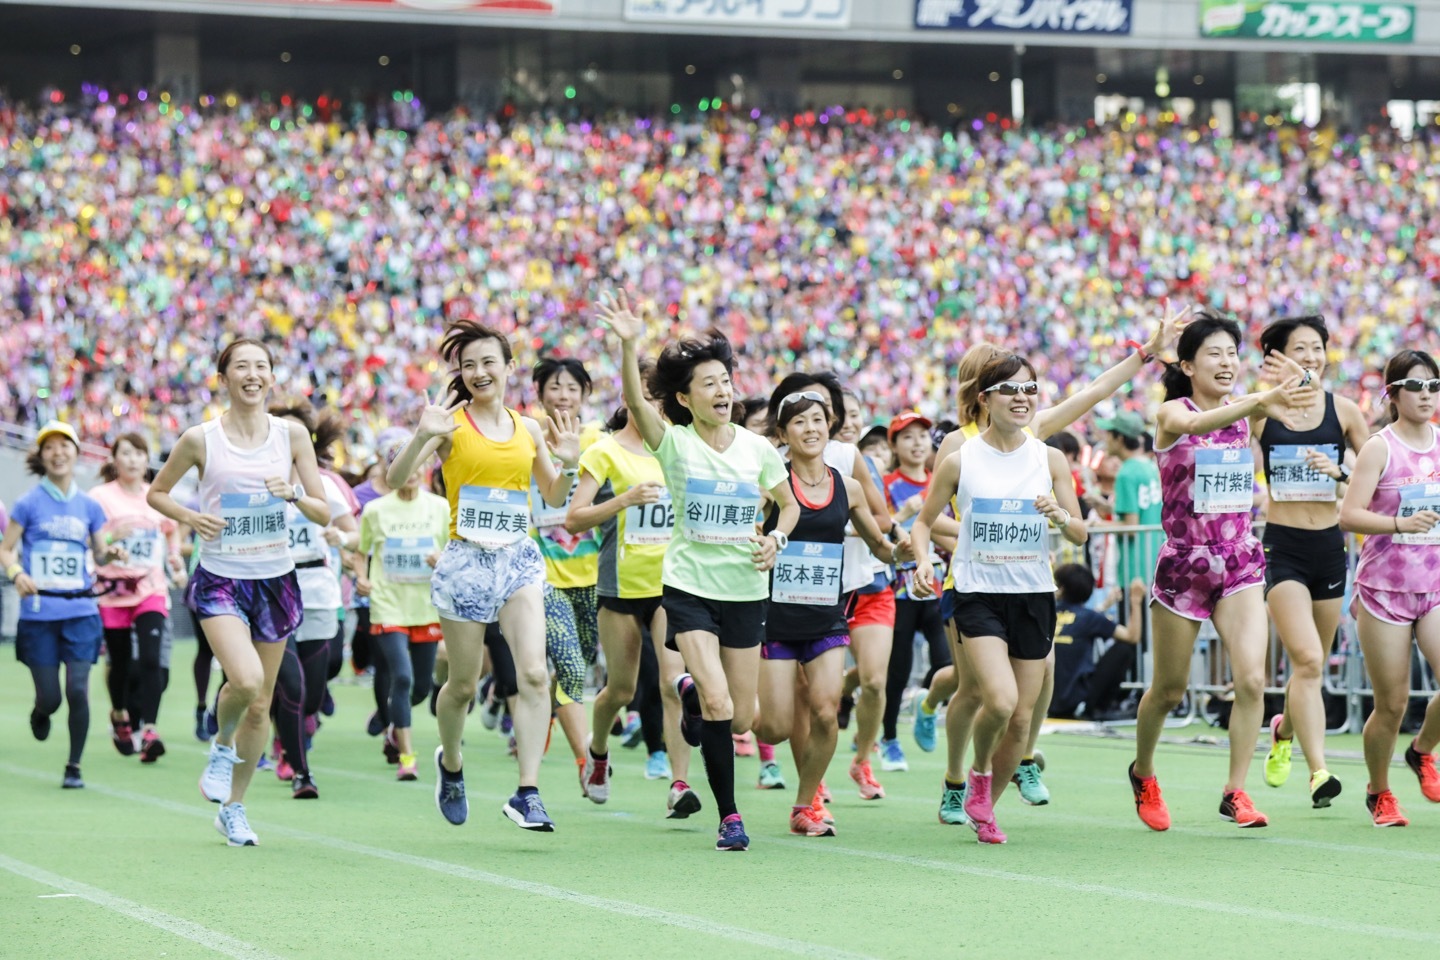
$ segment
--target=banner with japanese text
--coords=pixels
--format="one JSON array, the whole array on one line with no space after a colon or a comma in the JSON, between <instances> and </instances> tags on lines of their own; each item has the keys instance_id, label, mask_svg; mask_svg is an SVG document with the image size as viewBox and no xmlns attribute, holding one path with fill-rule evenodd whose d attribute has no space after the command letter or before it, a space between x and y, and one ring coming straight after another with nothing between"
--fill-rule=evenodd
<instances>
[{"instance_id":1,"label":"banner with japanese text","mask_svg":"<svg viewBox=\"0 0 1440 960\"><path fill-rule=\"evenodd\" d=\"M1333 0L1202 0L1200 34L1208 38L1241 38L1335 42L1404 44L1414 42L1416 7L1409 4L1387 3L1337 2Z\"/></svg>"},{"instance_id":2,"label":"banner with japanese text","mask_svg":"<svg viewBox=\"0 0 1440 960\"><path fill-rule=\"evenodd\" d=\"M1132 0L916 0L914 25L920 29L969 30L1127 35L1131 32Z\"/></svg>"},{"instance_id":3,"label":"banner with japanese text","mask_svg":"<svg viewBox=\"0 0 1440 960\"><path fill-rule=\"evenodd\" d=\"M781 26L815 28L847 28L850 23L852 0L625 0L624 15L627 20L685 24L714 24L744 26Z\"/></svg>"}]
</instances>

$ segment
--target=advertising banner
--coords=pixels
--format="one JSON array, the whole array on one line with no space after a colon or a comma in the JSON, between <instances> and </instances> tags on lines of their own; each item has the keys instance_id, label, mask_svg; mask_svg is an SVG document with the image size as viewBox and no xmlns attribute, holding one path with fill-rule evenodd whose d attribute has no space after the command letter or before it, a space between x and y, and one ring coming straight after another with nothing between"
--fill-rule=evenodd
<instances>
[{"instance_id":1,"label":"advertising banner","mask_svg":"<svg viewBox=\"0 0 1440 960\"><path fill-rule=\"evenodd\" d=\"M1131 31L1132 0L916 0L914 23L917 29L976 30L1009 32L1128 35Z\"/></svg>"},{"instance_id":2,"label":"advertising banner","mask_svg":"<svg viewBox=\"0 0 1440 960\"><path fill-rule=\"evenodd\" d=\"M242 8L269 5L294 6L309 8L371 10L390 10L396 12L506 14L533 16L549 16L558 14L561 0L217 0L212 5L218 7Z\"/></svg>"},{"instance_id":3,"label":"advertising banner","mask_svg":"<svg viewBox=\"0 0 1440 960\"><path fill-rule=\"evenodd\" d=\"M1300 40L1324 42L1380 43L1406 44L1414 41L1416 8L1411 4L1343 2L1332 0L1201 0L1201 36L1208 38L1248 38L1270 40Z\"/></svg>"},{"instance_id":4,"label":"advertising banner","mask_svg":"<svg viewBox=\"0 0 1440 960\"><path fill-rule=\"evenodd\" d=\"M852 0L625 0L624 15L627 20L681 24L714 24L738 26L781 26L815 28L846 28L850 23Z\"/></svg>"}]
</instances>

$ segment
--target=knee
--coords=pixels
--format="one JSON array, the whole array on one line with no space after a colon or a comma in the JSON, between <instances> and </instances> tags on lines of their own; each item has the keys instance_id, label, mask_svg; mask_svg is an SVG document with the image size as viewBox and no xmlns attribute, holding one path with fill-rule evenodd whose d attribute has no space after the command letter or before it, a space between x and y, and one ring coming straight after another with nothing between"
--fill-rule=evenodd
<instances>
[{"instance_id":1,"label":"knee","mask_svg":"<svg viewBox=\"0 0 1440 960\"><path fill-rule=\"evenodd\" d=\"M266 701L267 707L270 697L268 692L263 689L263 677L259 675L238 674L233 676L226 675L225 688L231 696L244 703L252 703L262 698Z\"/></svg>"},{"instance_id":2,"label":"knee","mask_svg":"<svg viewBox=\"0 0 1440 960\"><path fill-rule=\"evenodd\" d=\"M1264 696L1265 680L1263 673L1256 671L1251 671L1243 675L1234 676L1233 683L1236 699L1248 702L1257 700Z\"/></svg>"},{"instance_id":3,"label":"knee","mask_svg":"<svg viewBox=\"0 0 1440 960\"><path fill-rule=\"evenodd\" d=\"M476 698L478 682L476 678L464 679L452 675L444 686L444 695L450 699L467 703Z\"/></svg>"},{"instance_id":4,"label":"knee","mask_svg":"<svg viewBox=\"0 0 1440 960\"><path fill-rule=\"evenodd\" d=\"M1302 655L1290 657L1291 676L1292 680L1308 684L1318 683L1322 675L1323 662L1320 656L1312 652L1308 652Z\"/></svg>"},{"instance_id":5,"label":"knee","mask_svg":"<svg viewBox=\"0 0 1440 960\"><path fill-rule=\"evenodd\" d=\"M36 708L43 714L52 714L59 710L62 702L61 691L57 688L37 691L36 700Z\"/></svg>"},{"instance_id":6,"label":"knee","mask_svg":"<svg viewBox=\"0 0 1440 960\"><path fill-rule=\"evenodd\" d=\"M990 695L983 698L983 706L990 715L1011 718L1012 727L1015 721L1018 698L1017 693L1012 690L1003 690L1001 691L993 691Z\"/></svg>"},{"instance_id":7,"label":"knee","mask_svg":"<svg viewBox=\"0 0 1440 960\"><path fill-rule=\"evenodd\" d=\"M713 691L700 691L704 714L713 718L721 718L729 716L736 720L739 720L739 712L735 707L727 691L722 687ZM737 731L742 733L748 730L753 712L752 706L745 719L744 729Z\"/></svg>"},{"instance_id":8,"label":"knee","mask_svg":"<svg viewBox=\"0 0 1440 960\"><path fill-rule=\"evenodd\" d=\"M1017 711L1013 714L1007 729L1007 735L1013 742L1024 743L1028 742L1032 726L1032 721L1030 711Z\"/></svg>"},{"instance_id":9,"label":"knee","mask_svg":"<svg viewBox=\"0 0 1440 960\"><path fill-rule=\"evenodd\" d=\"M612 675L606 681L606 698L622 704L629 704L635 697L637 684L633 681L628 682L622 678L618 678Z\"/></svg>"},{"instance_id":10,"label":"knee","mask_svg":"<svg viewBox=\"0 0 1440 960\"><path fill-rule=\"evenodd\" d=\"M1165 707L1167 711L1175 708L1181 703L1187 690L1187 686L1183 683L1167 683L1157 682L1146 692L1146 697Z\"/></svg>"},{"instance_id":11,"label":"knee","mask_svg":"<svg viewBox=\"0 0 1440 960\"><path fill-rule=\"evenodd\" d=\"M520 690L530 692L547 690L550 683L550 675L544 664L520 668L517 664L516 679Z\"/></svg>"},{"instance_id":12,"label":"knee","mask_svg":"<svg viewBox=\"0 0 1440 960\"><path fill-rule=\"evenodd\" d=\"M838 703L830 703L828 704L818 704L811 707L809 716L812 735L823 737L831 734L838 733L838 721L837 717Z\"/></svg>"},{"instance_id":13,"label":"knee","mask_svg":"<svg viewBox=\"0 0 1440 960\"><path fill-rule=\"evenodd\" d=\"M1388 696L1381 696L1377 694L1374 699L1372 717L1389 726L1398 727L1402 721L1408 707L1408 695Z\"/></svg>"},{"instance_id":14,"label":"knee","mask_svg":"<svg viewBox=\"0 0 1440 960\"><path fill-rule=\"evenodd\" d=\"M860 680L860 692L862 696L883 698L886 692L887 676L883 674L878 676L871 676L861 675Z\"/></svg>"},{"instance_id":15,"label":"knee","mask_svg":"<svg viewBox=\"0 0 1440 960\"><path fill-rule=\"evenodd\" d=\"M247 708L247 718L251 724L268 724L270 720L269 713L270 713L271 697L270 693L260 693L249 701Z\"/></svg>"}]
</instances>

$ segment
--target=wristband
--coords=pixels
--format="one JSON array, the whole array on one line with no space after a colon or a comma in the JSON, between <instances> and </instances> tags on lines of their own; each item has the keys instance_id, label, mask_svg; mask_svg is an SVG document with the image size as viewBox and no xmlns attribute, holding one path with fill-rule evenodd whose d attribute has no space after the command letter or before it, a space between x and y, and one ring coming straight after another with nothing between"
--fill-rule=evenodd
<instances>
[{"instance_id":1,"label":"wristband","mask_svg":"<svg viewBox=\"0 0 1440 960\"><path fill-rule=\"evenodd\" d=\"M16 562L6 569L5 573L7 578L13 581L25 570L21 563Z\"/></svg>"},{"instance_id":2,"label":"wristband","mask_svg":"<svg viewBox=\"0 0 1440 960\"><path fill-rule=\"evenodd\" d=\"M1338 467L1340 475L1337 479L1337 482L1348 483L1351 478L1352 473L1348 467L1342 462Z\"/></svg>"},{"instance_id":3,"label":"wristband","mask_svg":"<svg viewBox=\"0 0 1440 960\"><path fill-rule=\"evenodd\" d=\"M288 502L294 503L305 497L305 491L303 485L299 483L292 484L292 498Z\"/></svg>"},{"instance_id":4,"label":"wristband","mask_svg":"<svg viewBox=\"0 0 1440 960\"><path fill-rule=\"evenodd\" d=\"M778 530L771 531L769 535L775 542L777 546L777 552L783 552L788 546L790 541L788 535Z\"/></svg>"},{"instance_id":5,"label":"wristband","mask_svg":"<svg viewBox=\"0 0 1440 960\"><path fill-rule=\"evenodd\" d=\"M1142 344L1135 340L1131 339L1126 341L1126 345L1136 350L1139 354L1142 360L1142 364L1147 363L1154 359L1154 355L1147 352Z\"/></svg>"},{"instance_id":6,"label":"wristband","mask_svg":"<svg viewBox=\"0 0 1440 960\"><path fill-rule=\"evenodd\" d=\"M573 480L578 477L579 468L577 467L566 468L561 471L562 475Z\"/></svg>"},{"instance_id":7,"label":"wristband","mask_svg":"<svg viewBox=\"0 0 1440 960\"><path fill-rule=\"evenodd\" d=\"M1064 520L1058 523L1051 521L1051 526L1057 529L1061 529L1068 525L1072 517L1068 510L1060 508L1065 515Z\"/></svg>"}]
</instances>

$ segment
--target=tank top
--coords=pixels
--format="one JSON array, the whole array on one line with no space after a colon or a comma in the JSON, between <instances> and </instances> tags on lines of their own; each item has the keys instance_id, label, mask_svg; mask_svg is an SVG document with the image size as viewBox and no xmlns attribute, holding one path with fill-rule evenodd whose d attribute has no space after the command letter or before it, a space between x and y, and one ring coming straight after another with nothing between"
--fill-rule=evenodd
<instances>
[{"instance_id":1,"label":"tank top","mask_svg":"<svg viewBox=\"0 0 1440 960\"><path fill-rule=\"evenodd\" d=\"M1277 502L1311 501L1332 502L1336 499L1336 481L1306 466L1306 450L1317 449L1338 464L1345 444L1344 432L1337 413L1333 394L1327 393L1325 407L1321 422L1313 429L1301 431L1292 430L1276 418L1268 418L1259 438L1270 497Z\"/></svg>"},{"instance_id":2,"label":"tank top","mask_svg":"<svg viewBox=\"0 0 1440 960\"><path fill-rule=\"evenodd\" d=\"M967 441L960 449L960 478L954 504L961 528L952 570L956 591L963 593L1015 594L1053 592L1055 588L1050 566L1048 520L1034 508L1034 499L1053 490L1047 446L1029 435L1019 448L1006 454L983 440Z\"/></svg>"},{"instance_id":3,"label":"tank top","mask_svg":"<svg viewBox=\"0 0 1440 960\"><path fill-rule=\"evenodd\" d=\"M1234 542L1252 536L1251 514L1254 492L1254 463L1248 421L1243 418L1228 426L1203 436L1184 435L1168 448L1156 450L1162 490L1162 528L1170 543L1177 548ZM1181 400L1192 411L1200 412L1189 397Z\"/></svg>"},{"instance_id":4,"label":"tank top","mask_svg":"<svg viewBox=\"0 0 1440 960\"><path fill-rule=\"evenodd\" d=\"M824 502L806 500L805 484L797 482L791 466L789 482L800 508L800 516L786 549L779 555L771 576L771 596L766 631L768 639L789 641L812 640L847 632L842 589L843 568L848 559L844 546L850 506L842 473L827 464L831 485ZM763 528L768 532L775 530L777 515L773 512Z\"/></svg>"},{"instance_id":5,"label":"tank top","mask_svg":"<svg viewBox=\"0 0 1440 960\"><path fill-rule=\"evenodd\" d=\"M982 431L977 422L973 420L960 427L959 431L964 439L962 446L980 435ZM955 570L952 563L944 578L942 590L956 590ZM956 518L960 517L959 509L955 498L952 498L950 506L951 512ZM1032 427L1026 426L1023 431L1027 437L1034 437ZM938 549L932 542L932 554Z\"/></svg>"},{"instance_id":6,"label":"tank top","mask_svg":"<svg viewBox=\"0 0 1440 960\"><path fill-rule=\"evenodd\" d=\"M865 588L873 588L877 579L886 572L886 567L874 558L861 538L849 531L843 543L843 577L842 588L846 593ZM823 453L823 459L827 466L837 471L844 477L853 477L856 460L861 456L856 445L830 439ZM865 466L875 472L866 458ZM889 581L888 573L884 578L884 583ZM881 481L876 477L877 488Z\"/></svg>"},{"instance_id":7,"label":"tank top","mask_svg":"<svg viewBox=\"0 0 1440 960\"><path fill-rule=\"evenodd\" d=\"M219 538L212 541L201 539L199 566L214 575L239 580L268 579L285 575L295 568L289 550L285 502L268 493L266 478L291 478L293 461L288 422L269 415L269 432L264 442L255 449L242 449L234 445L224 433L220 417L206 422L202 428L205 447L205 463L198 490L201 513L221 516L227 525Z\"/></svg>"},{"instance_id":8,"label":"tank top","mask_svg":"<svg viewBox=\"0 0 1440 960\"><path fill-rule=\"evenodd\" d=\"M1375 589L1398 592L1434 593L1438 588L1436 570L1440 565L1440 529L1418 534L1380 534L1365 537L1356 576L1356 583ZM1412 448L1397 436L1389 425L1379 432L1387 446L1388 459L1369 506L1370 511L1386 516L1407 516L1424 508L1440 512L1440 431L1431 425L1431 445L1424 451Z\"/></svg>"},{"instance_id":9,"label":"tank top","mask_svg":"<svg viewBox=\"0 0 1440 960\"><path fill-rule=\"evenodd\" d=\"M451 436L451 452L441 466L451 515L450 536L493 549L507 546L529 536L529 490L536 447L518 412L505 408L513 423L513 436L505 441L494 441L484 435L465 408L454 414L458 429Z\"/></svg>"}]
</instances>

